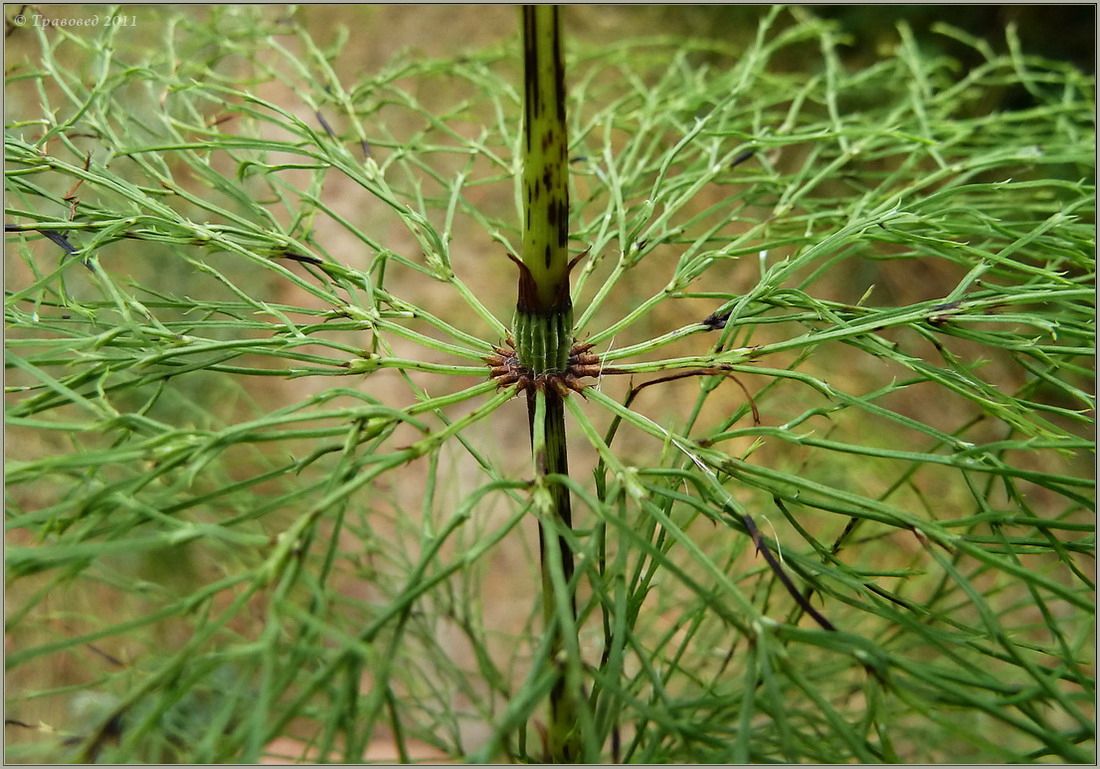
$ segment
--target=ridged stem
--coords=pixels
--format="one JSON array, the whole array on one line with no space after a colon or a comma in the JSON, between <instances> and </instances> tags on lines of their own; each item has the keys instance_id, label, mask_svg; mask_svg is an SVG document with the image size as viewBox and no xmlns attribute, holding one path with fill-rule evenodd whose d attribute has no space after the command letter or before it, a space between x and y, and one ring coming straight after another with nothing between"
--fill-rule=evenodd
<instances>
[{"instance_id":1,"label":"ridged stem","mask_svg":"<svg viewBox=\"0 0 1100 769\"><path fill-rule=\"evenodd\" d=\"M514 332L517 354L522 365L535 374L564 371L568 362L569 352L572 342L572 328L573 314L570 307L564 311L551 314L532 313L517 309L514 321Z\"/></svg>"},{"instance_id":2,"label":"ridged stem","mask_svg":"<svg viewBox=\"0 0 1100 769\"><path fill-rule=\"evenodd\" d=\"M548 726L546 732L547 761L557 763L571 763L579 759L579 722L577 712L581 699L579 686L570 684L570 663L568 655L577 651L576 604L574 595L569 586L574 572L574 555L568 539L558 533L572 528L571 504L568 488L561 483L542 480L551 475L568 475L568 470L563 397L549 388L543 392L528 392L528 408L536 474L547 493L547 503L540 512L539 527L544 627L552 632L549 656L559 675L550 693Z\"/></svg>"},{"instance_id":3,"label":"ridged stem","mask_svg":"<svg viewBox=\"0 0 1100 769\"><path fill-rule=\"evenodd\" d=\"M523 6L521 10L524 51L524 144L523 182L525 208L522 258L530 283L521 279L519 303L521 309L543 313L558 311L569 304L568 259L568 194L567 131L565 113L564 71L560 31L560 15L558 6Z\"/></svg>"},{"instance_id":4,"label":"ridged stem","mask_svg":"<svg viewBox=\"0 0 1100 769\"><path fill-rule=\"evenodd\" d=\"M524 142L523 146L524 236L517 306L514 324L516 354L521 365L535 375L565 371L572 342L573 316L569 290L567 148L564 81L559 8L555 6L525 6L521 8L524 57ZM550 657L559 674L550 694L548 727L546 733L549 762L574 762L580 755L577 710L582 699L577 674L577 652L575 600L571 586L575 558L567 538L560 534L572 528L569 488L546 477L568 474L563 396L550 386L539 392L528 390L528 412L536 474L544 494L539 522L544 624L551 634Z\"/></svg>"}]
</instances>

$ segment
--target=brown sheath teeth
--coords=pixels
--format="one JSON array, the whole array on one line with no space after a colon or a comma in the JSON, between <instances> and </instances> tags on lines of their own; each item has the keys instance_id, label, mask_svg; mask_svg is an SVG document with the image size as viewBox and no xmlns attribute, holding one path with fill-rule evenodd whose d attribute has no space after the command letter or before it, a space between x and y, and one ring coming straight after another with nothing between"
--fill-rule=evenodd
<instances>
[{"instance_id":1,"label":"brown sheath teeth","mask_svg":"<svg viewBox=\"0 0 1100 769\"><path fill-rule=\"evenodd\" d=\"M518 385L518 391L531 392L550 388L564 397L571 391L580 393L592 383L579 381L584 378L597 378L602 372L599 356L589 352L595 345L591 343L575 343L570 350L567 366L564 371L552 372L535 375L520 364L514 346L514 340L510 335L505 342L511 347L492 347L497 354L483 358L490 368L489 378L497 381L499 387Z\"/></svg>"}]
</instances>

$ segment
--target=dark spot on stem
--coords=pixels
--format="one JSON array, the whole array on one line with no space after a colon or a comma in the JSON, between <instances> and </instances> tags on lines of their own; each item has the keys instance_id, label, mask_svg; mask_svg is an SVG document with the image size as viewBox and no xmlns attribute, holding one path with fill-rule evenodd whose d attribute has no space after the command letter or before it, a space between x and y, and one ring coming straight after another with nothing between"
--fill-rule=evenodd
<instances>
[{"instance_id":1,"label":"dark spot on stem","mask_svg":"<svg viewBox=\"0 0 1100 769\"><path fill-rule=\"evenodd\" d=\"M337 137L330 125L320 111L316 111L315 115L318 121L329 137L335 140Z\"/></svg>"},{"instance_id":2,"label":"dark spot on stem","mask_svg":"<svg viewBox=\"0 0 1100 769\"><path fill-rule=\"evenodd\" d=\"M810 603L802 594L786 572L778 560L767 545L751 516L741 514L740 519L748 531L758 551L764 558L773 572L802 610L811 616L824 629L828 631L835 631L836 627L810 604Z\"/></svg>"},{"instance_id":3,"label":"dark spot on stem","mask_svg":"<svg viewBox=\"0 0 1100 769\"><path fill-rule=\"evenodd\" d=\"M566 117L565 112L564 67L561 57L562 46L560 39L560 10L556 5L553 9L552 28L552 54L554 74L555 97L559 125L565 126Z\"/></svg>"},{"instance_id":4,"label":"dark spot on stem","mask_svg":"<svg viewBox=\"0 0 1100 769\"><path fill-rule=\"evenodd\" d=\"M278 255L290 260L317 265L323 264L323 260L311 255L304 255L288 250L283 250Z\"/></svg>"},{"instance_id":5,"label":"dark spot on stem","mask_svg":"<svg viewBox=\"0 0 1100 769\"><path fill-rule=\"evenodd\" d=\"M559 209L559 202L555 199L551 199L548 204L547 209L547 222L549 227L552 231L556 231L558 227L560 214Z\"/></svg>"},{"instance_id":6,"label":"dark spot on stem","mask_svg":"<svg viewBox=\"0 0 1100 769\"><path fill-rule=\"evenodd\" d=\"M731 315L731 310L724 312L717 312L710 315L701 322L709 330L719 330L725 328L727 322Z\"/></svg>"},{"instance_id":7,"label":"dark spot on stem","mask_svg":"<svg viewBox=\"0 0 1100 769\"><path fill-rule=\"evenodd\" d=\"M560 248L566 248L568 239L568 217L567 204L566 200L559 200L557 203L559 209L557 226L558 234L558 244Z\"/></svg>"},{"instance_id":8,"label":"dark spot on stem","mask_svg":"<svg viewBox=\"0 0 1100 769\"><path fill-rule=\"evenodd\" d=\"M937 305L931 308L933 313L928 319L930 324L937 326L942 324L950 320L950 316L962 308L963 304L961 300Z\"/></svg>"},{"instance_id":9,"label":"dark spot on stem","mask_svg":"<svg viewBox=\"0 0 1100 769\"><path fill-rule=\"evenodd\" d=\"M748 149L736 156L730 163L729 168L732 169L748 160L753 156L755 151L752 149Z\"/></svg>"}]
</instances>

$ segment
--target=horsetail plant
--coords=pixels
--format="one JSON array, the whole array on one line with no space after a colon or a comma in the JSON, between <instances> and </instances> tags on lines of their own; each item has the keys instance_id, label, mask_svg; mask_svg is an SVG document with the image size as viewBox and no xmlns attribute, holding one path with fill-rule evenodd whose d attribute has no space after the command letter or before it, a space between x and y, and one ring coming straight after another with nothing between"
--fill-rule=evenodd
<instances>
[{"instance_id":1,"label":"horsetail plant","mask_svg":"<svg viewBox=\"0 0 1100 769\"><path fill-rule=\"evenodd\" d=\"M926 38L901 25L881 61L848 58L843 30L800 6L721 10L754 15L743 39L584 40L585 23L613 10L569 7L566 41L556 7L523 8L518 37L442 59L409 51L365 65L377 49L330 32L339 13L362 30L388 29L405 9L241 6L142 9L141 27L9 24L6 108L7 677L9 761L185 762L540 761L672 763L1090 762L1093 752L1094 80L1068 64L1031 57L1010 26L997 46L942 23ZM424 7L417 26L447 34L446 7ZM962 70L943 51L954 45L979 63Z\"/></svg>"}]
</instances>

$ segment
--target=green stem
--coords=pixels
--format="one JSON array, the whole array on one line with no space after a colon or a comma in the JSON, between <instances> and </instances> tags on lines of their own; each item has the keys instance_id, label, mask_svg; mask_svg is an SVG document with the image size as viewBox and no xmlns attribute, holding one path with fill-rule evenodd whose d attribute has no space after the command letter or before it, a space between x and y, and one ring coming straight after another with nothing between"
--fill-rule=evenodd
<instances>
[{"instance_id":1,"label":"green stem","mask_svg":"<svg viewBox=\"0 0 1100 769\"><path fill-rule=\"evenodd\" d=\"M521 10L524 52L524 117L523 166L524 212L522 261L517 260L520 275L515 327L516 350L521 364L536 375L565 369L572 340L573 316L569 288L568 230L567 136L559 9L555 6L524 6Z\"/></svg>"},{"instance_id":2,"label":"green stem","mask_svg":"<svg viewBox=\"0 0 1100 769\"><path fill-rule=\"evenodd\" d=\"M529 310L543 313L559 309L569 303L568 266L568 232L567 137L565 115L564 70L562 57L559 8L555 6L525 6L521 8L524 49L524 155L523 177L525 208L523 250L523 263L531 282L527 293L521 279L520 305Z\"/></svg>"},{"instance_id":3,"label":"green stem","mask_svg":"<svg viewBox=\"0 0 1100 769\"><path fill-rule=\"evenodd\" d=\"M566 369L572 340L573 313L569 290L567 148L564 83L559 10L557 6L525 6L521 9L524 55L524 236L517 305L515 320L515 348L520 364L536 377ZM567 476L568 468L563 396L550 387L528 390L529 425L541 499L539 523L544 622L551 637L550 657L559 672L550 694L547 740L548 761L573 762L580 756L577 710L581 700L576 671L577 656L576 605L571 582L574 569L574 554L565 535L572 525L569 490L560 480L547 480L547 476Z\"/></svg>"},{"instance_id":4,"label":"green stem","mask_svg":"<svg viewBox=\"0 0 1100 769\"><path fill-rule=\"evenodd\" d=\"M575 597L570 584L574 573L574 552L563 532L572 526L571 504L568 488L560 482L546 481L548 475L568 475L568 470L563 397L549 389L545 391L528 391L528 408L536 475L545 493L539 523L544 625L552 634L549 650L549 657L559 674L550 693L547 749L549 761L564 763L576 761L579 756L579 738L577 708L580 700L579 693L570 683L568 654L577 650L576 625L577 611ZM566 632L575 634L573 638L566 638Z\"/></svg>"}]
</instances>

